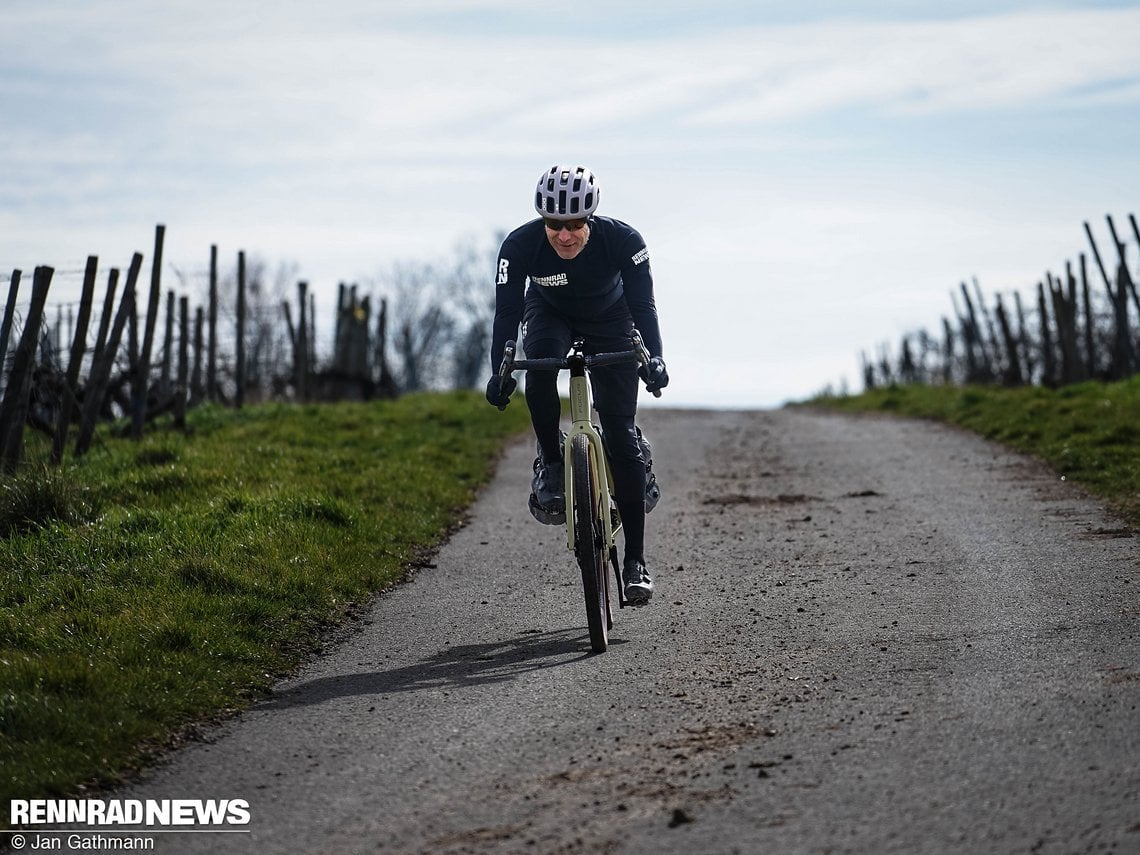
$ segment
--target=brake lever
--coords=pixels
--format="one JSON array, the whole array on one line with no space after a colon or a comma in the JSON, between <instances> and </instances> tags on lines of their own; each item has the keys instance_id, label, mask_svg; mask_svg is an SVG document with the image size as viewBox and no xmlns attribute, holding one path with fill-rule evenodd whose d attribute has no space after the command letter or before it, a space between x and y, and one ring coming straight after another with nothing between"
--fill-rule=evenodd
<instances>
[{"instance_id":1,"label":"brake lever","mask_svg":"<svg viewBox=\"0 0 1140 855\"><path fill-rule=\"evenodd\" d=\"M638 330L634 328L631 334L631 340L634 347L638 352L639 363L643 366L648 365L650 361L650 355L644 343ZM654 397L658 398L662 397L660 388L651 390Z\"/></svg>"},{"instance_id":2,"label":"brake lever","mask_svg":"<svg viewBox=\"0 0 1140 855\"><path fill-rule=\"evenodd\" d=\"M511 374L516 350L515 341L508 341L504 348L504 355L499 371L500 387ZM499 411L505 411L506 406L505 404L498 407Z\"/></svg>"},{"instance_id":3,"label":"brake lever","mask_svg":"<svg viewBox=\"0 0 1140 855\"><path fill-rule=\"evenodd\" d=\"M504 347L504 354L499 373L500 380L506 379L511 374L516 350L516 346L514 341L508 341Z\"/></svg>"}]
</instances>

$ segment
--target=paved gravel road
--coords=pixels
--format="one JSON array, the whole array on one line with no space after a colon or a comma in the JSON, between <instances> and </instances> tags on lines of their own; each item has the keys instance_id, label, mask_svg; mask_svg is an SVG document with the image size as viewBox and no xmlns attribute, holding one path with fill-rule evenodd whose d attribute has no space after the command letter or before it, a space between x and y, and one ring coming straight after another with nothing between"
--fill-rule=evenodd
<instances>
[{"instance_id":1,"label":"paved gravel road","mask_svg":"<svg viewBox=\"0 0 1140 855\"><path fill-rule=\"evenodd\" d=\"M650 519L649 561L659 592L650 608L619 612L608 654L589 655L578 579L559 530L538 526L526 512L532 444L512 447L465 526L412 581L378 599L362 630L280 687L272 697L177 755L122 797L245 798L250 803L250 835L170 835L158 841L169 852L313 853L590 852L631 853L1007 853L1140 852L1140 552L1137 539L1097 504L1037 465L964 433L920 422L793 412L654 411L642 414L666 497Z\"/></svg>"}]
</instances>

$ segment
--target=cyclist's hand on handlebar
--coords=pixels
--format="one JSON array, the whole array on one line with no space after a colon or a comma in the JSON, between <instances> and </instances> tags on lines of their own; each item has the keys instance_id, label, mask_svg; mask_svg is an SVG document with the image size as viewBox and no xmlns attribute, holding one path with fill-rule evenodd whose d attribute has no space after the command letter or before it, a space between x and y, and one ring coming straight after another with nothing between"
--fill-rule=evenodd
<instances>
[{"instance_id":1,"label":"cyclist's hand on handlebar","mask_svg":"<svg viewBox=\"0 0 1140 855\"><path fill-rule=\"evenodd\" d=\"M650 358L649 362L638 369L638 373L645 382L647 390L655 394L668 385L669 379L663 359L658 356Z\"/></svg>"},{"instance_id":2,"label":"cyclist's hand on handlebar","mask_svg":"<svg viewBox=\"0 0 1140 855\"><path fill-rule=\"evenodd\" d=\"M494 375L488 380L486 391L486 399L492 405L502 410L508 405L511 396L517 385L516 380L510 376L502 378L498 375Z\"/></svg>"}]
</instances>

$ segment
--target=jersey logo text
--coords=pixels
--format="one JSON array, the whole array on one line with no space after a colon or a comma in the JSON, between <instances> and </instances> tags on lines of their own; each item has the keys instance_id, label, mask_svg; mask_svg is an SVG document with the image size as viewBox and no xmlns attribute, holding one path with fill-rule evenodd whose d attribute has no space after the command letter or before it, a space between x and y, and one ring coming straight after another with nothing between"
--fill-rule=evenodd
<instances>
[{"instance_id":1,"label":"jersey logo text","mask_svg":"<svg viewBox=\"0 0 1140 855\"><path fill-rule=\"evenodd\" d=\"M535 284L545 287L559 287L568 285L568 275L565 273L560 273L549 276L541 277L532 277L531 281Z\"/></svg>"},{"instance_id":2,"label":"jersey logo text","mask_svg":"<svg viewBox=\"0 0 1140 855\"><path fill-rule=\"evenodd\" d=\"M638 265L648 260L649 254L648 248L643 248L631 258L634 265Z\"/></svg>"},{"instance_id":3,"label":"jersey logo text","mask_svg":"<svg viewBox=\"0 0 1140 855\"><path fill-rule=\"evenodd\" d=\"M509 259L504 258L500 258L498 266L497 285L503 285L508 283L508 277Z\"/></svg>"}]
</instances>

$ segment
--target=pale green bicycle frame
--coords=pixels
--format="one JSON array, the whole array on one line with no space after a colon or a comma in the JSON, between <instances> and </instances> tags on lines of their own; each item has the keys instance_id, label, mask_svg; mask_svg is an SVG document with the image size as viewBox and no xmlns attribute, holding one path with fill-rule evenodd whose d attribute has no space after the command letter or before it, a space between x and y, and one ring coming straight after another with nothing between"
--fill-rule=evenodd
<instances>
[{"instance_id":1,"label":"pale green bicycle frame","mask_svg":"<svg viewBox=\"0 0 1140 855\"><path fill-rule=\"evenodd\" d=\"M603 521L604 554L608 557L620 528L620 521L615 525L616 514L610 512L613 489L612 474L600 435L592 422L591 415L592 404L588 377L584 374L580 376L571 376L569 393L571 425L566 438L566 449L571 448L573 437L584 433L588 438L593 466L591 471L596 482ZM564 482L566 493L566 520L568 548L573 551L575 547L574 514L570 511L574 506L572 466L572 455L568 453L564 455ZM605 477L598 477L603 472Z\"/></svg>"}]
</instances>

